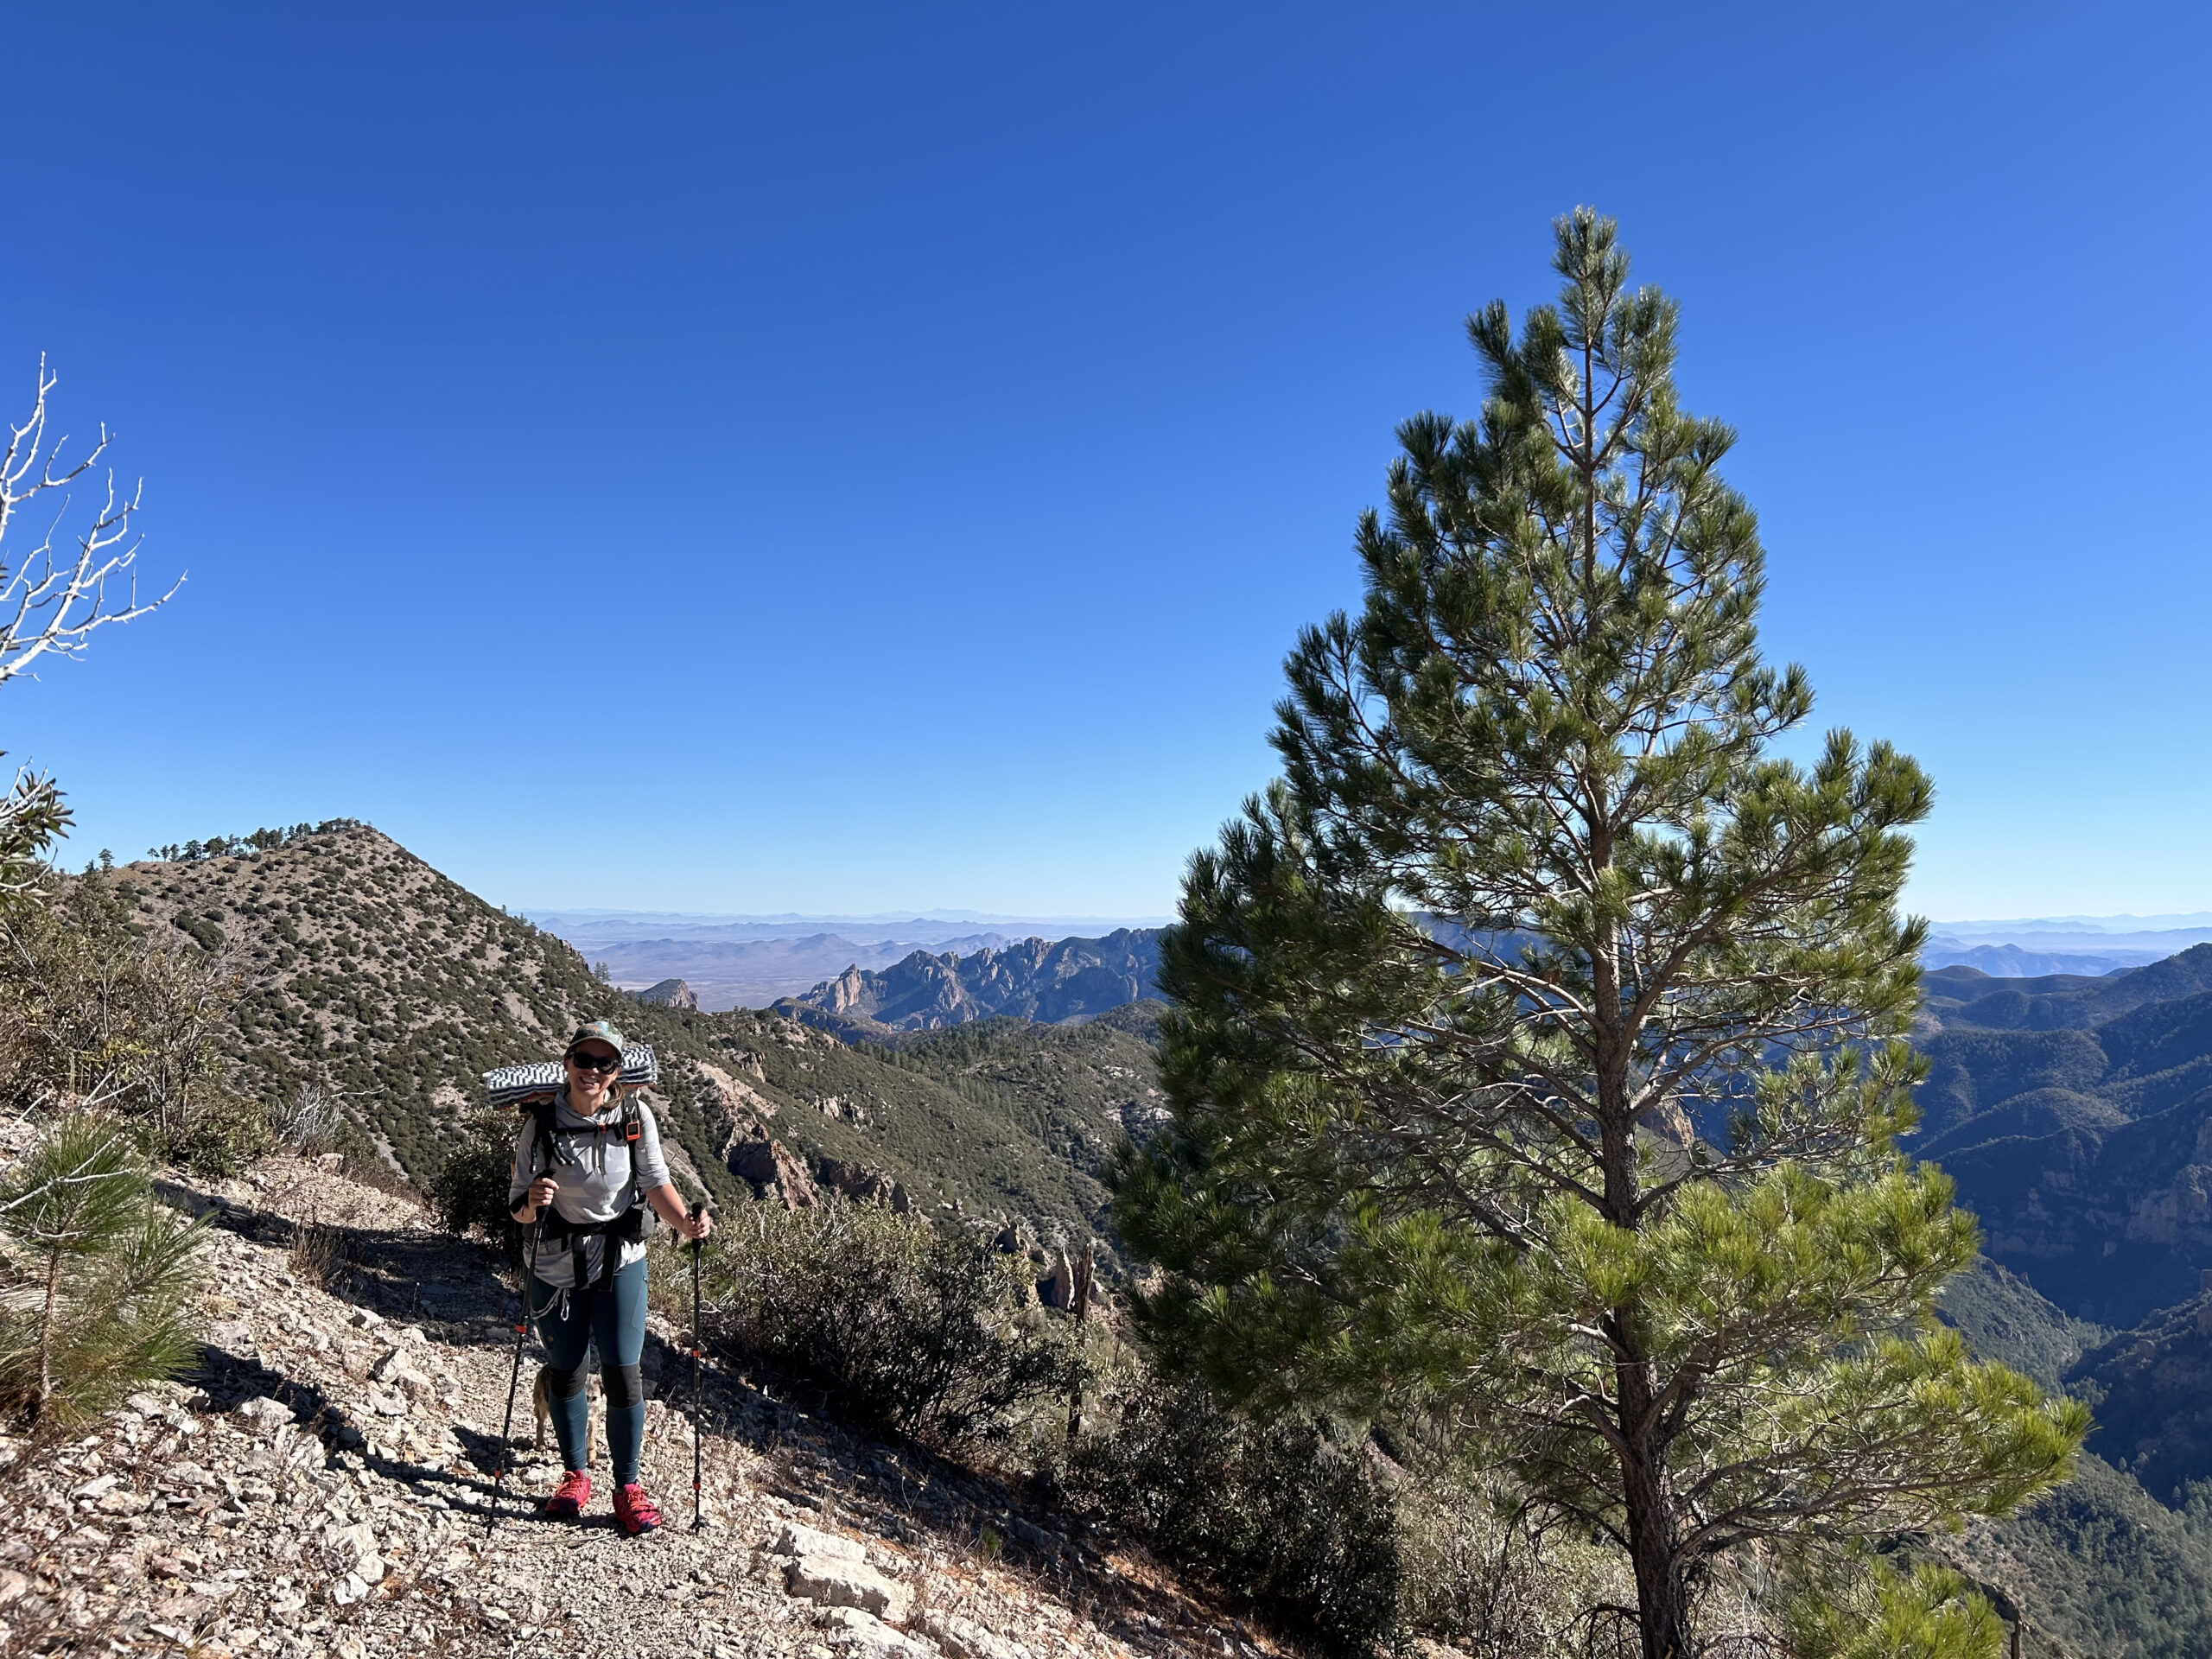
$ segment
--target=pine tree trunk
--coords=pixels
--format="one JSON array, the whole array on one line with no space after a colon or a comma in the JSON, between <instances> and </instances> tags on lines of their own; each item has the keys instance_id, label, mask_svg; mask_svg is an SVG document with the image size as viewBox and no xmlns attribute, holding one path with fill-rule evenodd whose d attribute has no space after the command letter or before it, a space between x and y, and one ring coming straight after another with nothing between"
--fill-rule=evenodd
<instances>
[{"instance_id":1,"label":"pine tree trunk","mask_svg":"<svg viewBox=\"0 0 2212 1659\"><path fill-rule=\"evenodd\" d=\"M64 1253L58 1246L50 1255L38 1337L38 1396L32 1414L34 1421L42 1419L52 1393L52 1341L58 1300L58 1289Z\"/></svg>"},{"instance_id":2,"label":"pine tree trunk","mask_svg":"<svg viewBox=\"0 0 2212 1659\"><path fill-rule=\"evenodd\" d=\"M1632 1567L1637 1583L1640 1640L1643 1659L1688 1659L1692 1650L1688 1601L1677 1548L1675 1518L1666 1485L1668 1447L1659 1437L1654 1382L1643 1345L1637 1309L1631 1306L1614 1308L1609 1320L1617 1346L1614 1370L1618 1423L1624 1446L1620 1460ZM1640 1179L1629 1078L1635 1055L1635 1031L1624 1014L1620 957L1617 939L1608 938L1592 950L1593 1068L1603 1186L1603 1212L1611 1224L1631 1230L1640 1227ZM1594 779L1586 785L1592 808L1590 837L1592 869L1604 870L1613 863L1613 840L1603 816L1605 796Z\"/></svg>"},{"instance_id":3,"label":"pine tree trunk","mask_svg":"<svg viewBox=\"0 0 2212 1659\"><path fill-rule=\"evenodd\" d=\"M1648 1426L1655 1415L1641 1367L1631 1379L1624 1367L1620 1421L1628 1434L1629 1448L1622 1456L1623 1487L1633 1571L1637 1585L1643 1659L1687 1659L1691 1651L1688 1599L1677 1547L1673 1506L1666 1491L1664 1452L1651 1444Z\"/></svg>"}]
</instances>

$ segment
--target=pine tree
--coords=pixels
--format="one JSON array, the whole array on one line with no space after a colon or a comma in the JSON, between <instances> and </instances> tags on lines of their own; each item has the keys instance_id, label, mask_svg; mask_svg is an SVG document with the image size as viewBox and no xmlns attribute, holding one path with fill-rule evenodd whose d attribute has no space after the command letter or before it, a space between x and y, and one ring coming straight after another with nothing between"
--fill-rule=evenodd
<instances>
[{"instance_id":1,"label":"pine tree","mask_svg":"<svg viewBox=\"0 0 2212 1659\"><path fill-rule=\"evenodd\" d=\"M1699 1597L1751 1546L1785 1554L2001 1510L2065 1476L2087 1414L1968 1354L1932 1319L1933 1294L1977 1249L1945 1177L1896 1153L1919 1068L1905 1043L1924 925L1898 915L1915 823L1933 797L1910 759L1834 731L1802 766L1773 753L1812 708L1805 674L1763 662L1755 633L1764 561L1753 512L1719 473L1733 434L1680 409L1672 382L1677 308L1656 289L1630 288L1612 223L1580 210L1555 226L1561 299L1513 327L1497 302L1468 321L1491 390L1476 423L1424 414L1403 424L1383 518L1359 522L1366 604L1301 635L1274 740L1284 774L1192 862L1162 954L1163 1063L1173 1126L1116 1173L1123 1233L1166 1272L1143 1313L1164 1354L1247 1401L1421 1412L1485 1450L1545 1503L1625 1552L1638 1592L1629 1621L1647 1659L1694 1652Z\"/></svg>"},{"instance_id":2,"label":"pine tree","mask_svg":"<svg viewBox=\"0 0 2212 1659\"><path fill-rule=\"evenodd\" d=\"M188 1364L199 1350L190 1323L190 1300L205 1240L203 1224L187 1221L161 1205L152 1192L149 1173L121 1125L92 1113L74 1113L54 1122L0 1189L0 1260L4 1260L4 1288L0 1288L0 1392L34 1419L76 1420L111 1407L134 1389Z\"/></svg>"}]
</instances>

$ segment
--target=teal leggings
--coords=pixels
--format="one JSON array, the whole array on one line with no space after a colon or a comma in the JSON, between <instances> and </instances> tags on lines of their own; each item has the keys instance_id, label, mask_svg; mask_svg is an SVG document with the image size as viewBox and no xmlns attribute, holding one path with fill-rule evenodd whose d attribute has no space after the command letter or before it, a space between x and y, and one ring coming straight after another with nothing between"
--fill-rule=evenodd
<instances>
[{"instance_id":1,"label":"teal leggings","mask_svg":"<svg viewBox=\"0 0 2212 1659\"><path fill-rule=\"evenodd\" d=\"M644 1402L640 1365L646 1315L646 1262L642 1258L619 1269L606 1286L563 1291L531 1276L530 1306L547 1355L547 1394L564 1470L581 1471L586 1467L588 1350L597 1348L605 1389L606 1433L614 1480L618 1485L637 1481L642 1444Z\"/></svg>"}]
</instances>

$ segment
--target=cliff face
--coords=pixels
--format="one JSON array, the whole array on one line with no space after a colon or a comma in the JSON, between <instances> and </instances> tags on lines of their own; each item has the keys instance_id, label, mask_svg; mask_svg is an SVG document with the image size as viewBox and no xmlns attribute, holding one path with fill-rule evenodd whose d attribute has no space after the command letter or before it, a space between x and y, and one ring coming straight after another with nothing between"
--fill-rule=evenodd
<instances>
[{"instance_id":1,"label":"cliff face","mask_svg":"<svg viewBox=\"0 0 2212 1659\"><path fill-rule=\"evenodd\" d=\"M791 1001L794 1008L830 1016L833 1020L893 1032L933 1031L992 1016L1007 1015L1047 1024L1084 1020L1154 995L1159 960L1158 930L1121 930L1100 938L1031 939L964 956L916 951L887 969L869 971L855 966Z\"/></svg>"}]
</instances>

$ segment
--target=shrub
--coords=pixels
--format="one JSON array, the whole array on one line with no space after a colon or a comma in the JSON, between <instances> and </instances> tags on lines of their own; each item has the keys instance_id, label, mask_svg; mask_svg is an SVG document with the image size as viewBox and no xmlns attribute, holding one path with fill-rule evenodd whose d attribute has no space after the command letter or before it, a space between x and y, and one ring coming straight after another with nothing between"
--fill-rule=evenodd
<instances>
[{"instance_id":1,"label":"shrub","mask_svg":"<svg viewBox=\"0 0 2212 1659\"><path fill-rule=\"evenodd\" d=\"M159 1204L127 1127L95 1114L75 1112L50 1125L0 1190L0 1401L36 1420L77 1421L107 1409L135 1389L181 1369L198 1355L188 1313L204 1239L204 1224L187 1222Z\"/></svg>"},{"instance_id":2,"label":"shrub","mask_svg":"<svg viewBox=\"0 0 2212 1659\"><path fill-rule=\"evenodd\" d=\"M112 878L95 874L64 882L48 904L0 906L0 1101L21 1113L94 1109L125 1121L149 1154L209 1173L229 1173L271 1146L264 1113L231 1093L215 1037L237 996L237 985L219 963L196 952L181 954L147 944L130 927L130 911Z\"/></svg>"},{"instance_id":3,"label":"shrub","mask_svg":"<svg viewBox=\"0 0 2212 1659\"><path fill-rule=\"evenodd\" d=\"M732 1215L714 1261L714 1307L703 1323L717 1345L799 1372L830 1389L845 1415L948 1447L1005 1439L1027 1407L1045 1399L1063 1400L1077 1376L1073 1346L1033 1305L1027 1262L1000 1255L973 1236L876 1206L834 1200L820 1209L790 1212L763 1203Z\"/></svg>"},{"instance_id":4,"label":"shrub","mask_svg":"<svg viewBox=\"0 0 2212 1659\"><path fill-rule=\"evenodd\" d=\"M303 1156L311 1156L334 1149L344 1122L341 1097L318 1084L302 1082L292 1094L272 1105L268 1113L270 1133L277 1146Z\"/></svg>"},{"instance_id":5,"label":"shrub","mask_svg":"<svg viewBox=\"0 0 2212 1659\"><path fill-rule=\"evenodd\" d=\"M1462 1452L1454 1456L1441 1435L1435 1443L1409 1437L1398 1447L1408 1461L1406 1478L1395 1484L1396 1537L1400 1564L1400 1614L1406 1626L1480 1659L1512 1659L1570 1648L1586 1656L1634 1649L1631 1631L1592 1624L1592 1608L1633 1605L1633 1579L1620 1552L1592 1541L1582 1529L1547 1518L1520 1490Z\"/></svg>"},{"instance_id":6,"label":"shrub","mask_svg":"<svg viewBox=\"0 0 2212 1659\"><path fill-rule=\"evenodd\" d=\"M1392 1492L1359 1440L1344 1446L1319 1422L1298 1418L1261 1425L1236 1417L1198 1387L1154 1382L1124 1390L1106 1404L1111 1428L1078 1444L1071 1460L1069 1484L1076 1505L1136 1536L1159 1554L1286 1624L1308 1630L1336 1651L1362 1653L1395 1643L1400 1633L1401 1561Z\"/></svg>"},{"instance_id":7,"label":"shrub","mask_svg":"<svg viewBox=\"0 0 2212 1659\"><path fill-rule=\"evenodd\" d=\"M448 1230L464 1237L475 1230L511 1245L516 1229L506 1204L519 1120L512 1110L475 1110L462 1120L459 1139L436 1164L428 1183L427 1198L438 1223Z\"/></svg>"}]
</instances>

